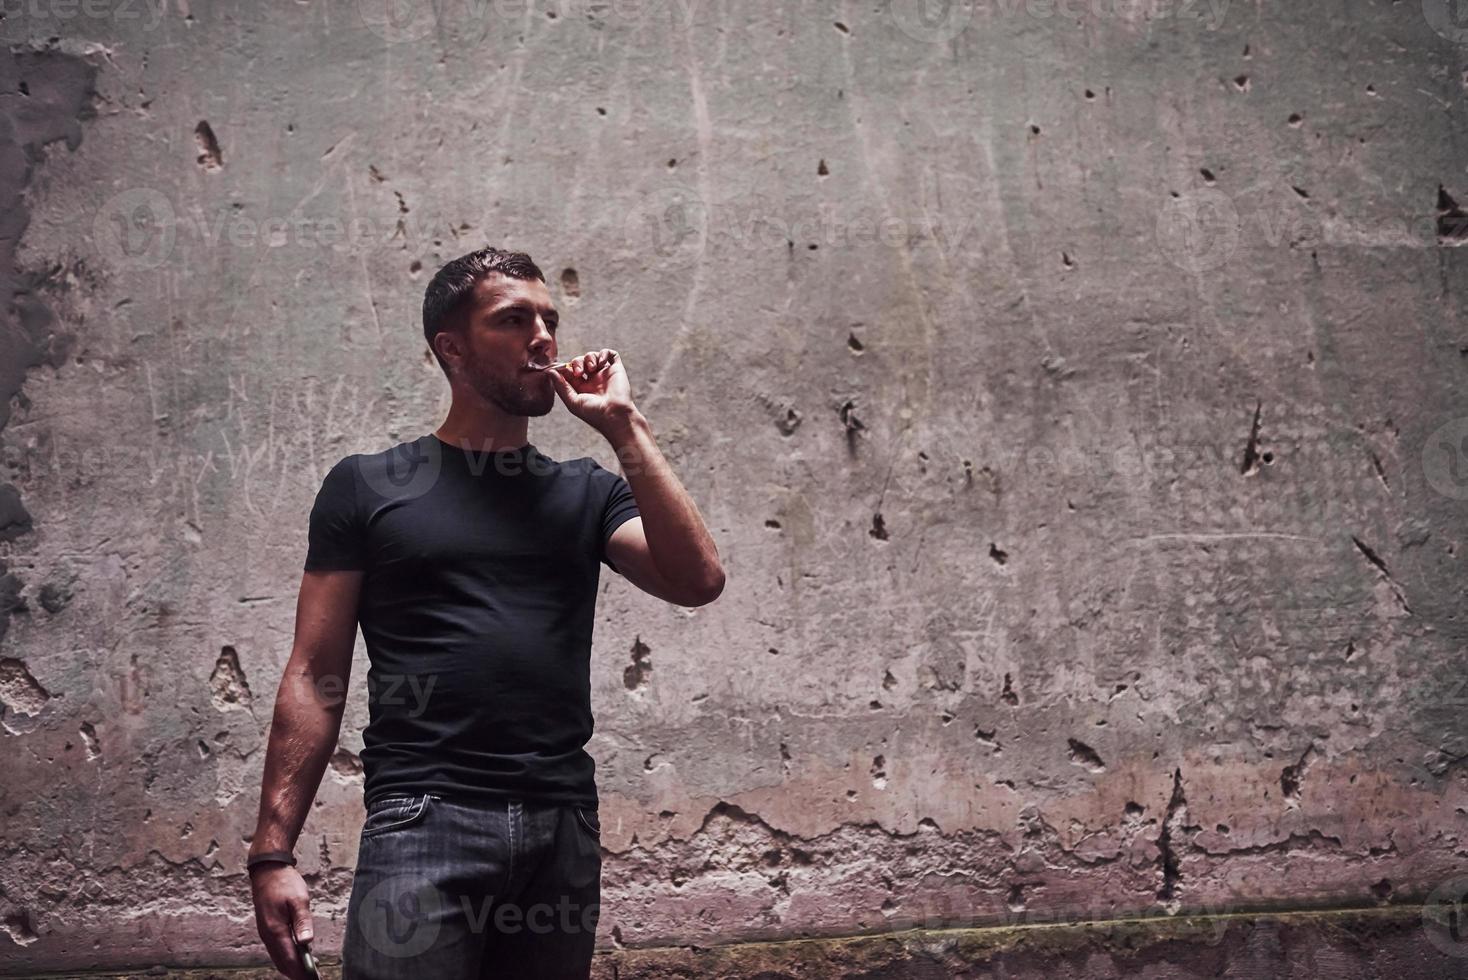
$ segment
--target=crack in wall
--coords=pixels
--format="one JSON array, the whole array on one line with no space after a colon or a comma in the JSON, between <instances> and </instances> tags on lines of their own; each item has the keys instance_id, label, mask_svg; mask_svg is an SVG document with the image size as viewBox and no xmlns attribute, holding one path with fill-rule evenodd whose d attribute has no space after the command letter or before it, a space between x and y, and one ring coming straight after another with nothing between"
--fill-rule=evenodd
<instances>
[{"instance_id":1,"label":"crack in wall","mask_svg":"<svg viewBox=\"0 0 1468 980\"><path fill-rule=\"evenodd\" d=\"M1352 535L1351 540L1358 551L1381 575L1388 584L1399 605L1406 614L1411 615L1412 611L1401 586L1393 576L1385 561L1370 547L1363 542L1359 537Z\"/></svg>"},{"instance_id":2,"label":"crack in wall","mask_svg":"<svg viewBox=\"0 0 1468 980\"><path fill-rule=\"evenodd\" d=\"M1159 834L1157 845L1161 858L1162 883L1157 893L1157 898L1164 903L1173 903L1177 901L1177 891L1181 881L1180 858L1173 844L1173 834L1180 830L1186 814L1186 804L1180 767L1173 772L1173 788Z\"/></svg>"}]
</instances>

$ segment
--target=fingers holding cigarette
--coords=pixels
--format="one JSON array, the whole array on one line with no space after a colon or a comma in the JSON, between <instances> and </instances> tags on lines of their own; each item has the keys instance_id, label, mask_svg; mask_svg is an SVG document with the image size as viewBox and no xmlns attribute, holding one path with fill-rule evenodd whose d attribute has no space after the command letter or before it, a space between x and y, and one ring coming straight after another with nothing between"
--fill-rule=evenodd
<instances>
[{"instance_id":1,"label":"fingers holding cigarette","mask_svg":"<svg viewBox=\"0 0 1468 980\"><path fill-rule=\"evenodd\" d=\"M586 380L603 369L615 362L617 358L617 351L609 349L602 350L579 356L569 361L558 361L547 366L545 370L560 370L571 367L571 377L582 380Z\"/></svg>"}]
</instances>

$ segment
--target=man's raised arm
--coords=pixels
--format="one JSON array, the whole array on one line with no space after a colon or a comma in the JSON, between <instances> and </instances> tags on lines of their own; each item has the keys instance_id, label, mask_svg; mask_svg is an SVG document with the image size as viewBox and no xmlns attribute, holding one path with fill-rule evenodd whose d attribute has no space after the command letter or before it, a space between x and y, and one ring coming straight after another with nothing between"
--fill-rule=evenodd
<instances>
[{"instance_id":1,"label":"man's raised arm","mask_svg":"<svg viewBox=\"0 0 1468 980\"><path fill-rule=\"evenodd\" d=\"M658 447L647 420L635 406L623 359L611 348L579 355L548 372L559 396L572 413L602 434L611 444L625 470L625 480L640 513L617 526L606 543L606 554L618 572L639 588L666 601L693 607L715 601L725 586L725 575L715 542L698 509Z\"/></svg>"}]
</instances>

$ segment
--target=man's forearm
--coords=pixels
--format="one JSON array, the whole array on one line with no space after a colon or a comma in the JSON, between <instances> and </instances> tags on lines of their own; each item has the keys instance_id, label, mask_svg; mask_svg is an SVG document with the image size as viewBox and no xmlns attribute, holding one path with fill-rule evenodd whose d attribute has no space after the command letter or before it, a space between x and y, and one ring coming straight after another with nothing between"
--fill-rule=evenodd
<instances>
[{"instance_id":1,"label":"man's forearm","mask_svg":"<svg viewBox=\"0 0 1468 980\"><path fill-rule=\"evenodd\" d=\"M696 506L657 445L648 422L640 412L634 411L607 425L602 432L611 444L621 463L625 478L637 502L649 551L659 572L670 581L691 583L716 594L723 586L724 575L715 543Z\"/></svg>"},{"instance_id":2,"label":"man's forearm","mask_svg":"<svg viewBox=\"0 0 1468 980\"><path fill-rule=\"evenodd\" d=\"M343 697L326 695L314 675L297 667L293 657L283 676L277 694L267 747L257 828L250 847L250 854L292 851L338 737L343 708ZM344 688L343 682L333 685L338 692Z\"/></svg>"}]
</instances>

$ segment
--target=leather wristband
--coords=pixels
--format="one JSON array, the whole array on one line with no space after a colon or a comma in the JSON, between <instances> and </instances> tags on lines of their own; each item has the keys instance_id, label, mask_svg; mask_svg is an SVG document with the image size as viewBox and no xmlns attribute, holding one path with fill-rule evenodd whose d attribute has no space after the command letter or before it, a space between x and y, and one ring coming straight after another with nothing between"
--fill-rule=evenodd
<instances>
[{"instance_id":1,"label":"leather wristband","mask_svg":"<svg viewBox=\"0 0 1468 980\"><path fill-rule=\"evenodd\" d=\"M291 853L284 851L276 851L272 852L265 852L247 857L247 870L252 871L258 866L266 864L282 864L294 866L298 863Z\"/></svg>"}]
</instances>

